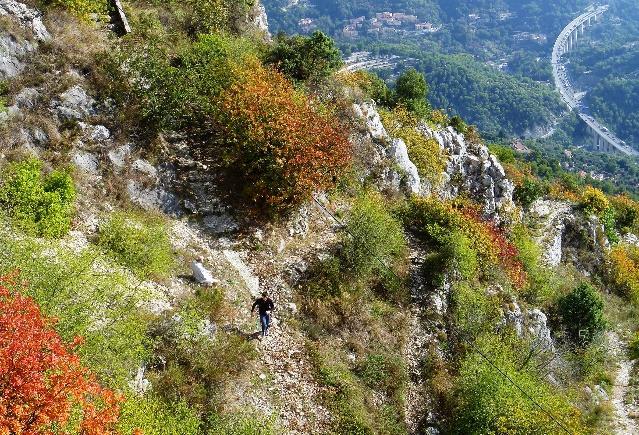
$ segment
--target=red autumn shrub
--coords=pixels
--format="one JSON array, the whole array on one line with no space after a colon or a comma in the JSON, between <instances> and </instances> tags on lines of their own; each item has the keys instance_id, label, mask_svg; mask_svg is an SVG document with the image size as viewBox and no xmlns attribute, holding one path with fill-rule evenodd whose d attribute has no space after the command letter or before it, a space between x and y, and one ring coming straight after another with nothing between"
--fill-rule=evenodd
<instances>
[{"instance_id":1,"label":"red autumn shrub","mask_svg":"<svg viewBox=\"0 0 639 435\"><path fill-rule=\"evenodd\" d=\"M109 434L113 425L117 420L121 398L112 391L102 388L71 350L81 341L77 338L72 346L66 345L53 327L55 321L44 317L33 300L22 295L12 287L6 278L0 278L0 434L19 434L54 433L54 428L63 428L68 425L74 411L80 411L82 418L78 430L84 434Z\"/></svg>"},{"instance_id":2,"label":"red autumn shrub","mask_svg":"<svg viewBox=\"0 0 639 435\"><path fill-rule=\"evenodd\" d=\"M338 119L332 114L320 107L318 103L295 89L280 73L256 64L250 71L246 71L222 96L221 124L227 165L239 174L244 182L243 193L260 207L270 209L286 207L307 199L314 191L331 187L350 160L350 146Z\"/></svg>"}]
</instances>

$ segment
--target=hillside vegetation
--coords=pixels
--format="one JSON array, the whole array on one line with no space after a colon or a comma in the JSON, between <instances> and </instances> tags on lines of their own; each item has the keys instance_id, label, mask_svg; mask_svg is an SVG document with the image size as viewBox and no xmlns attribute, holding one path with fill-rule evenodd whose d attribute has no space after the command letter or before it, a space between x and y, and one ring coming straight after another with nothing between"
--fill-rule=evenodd
<instances>
[{"instance_id":1,"label":"hillside vegetation","mask_svg":"<svg viewBox=\"0 0 639 435\"><path fill-rule=\"evenodd\" d=\"M485 144L477 128L431 104L440 91L417 68L405 71L391 88L376 74L344 72L337 44L325 35L268 38L260 3L230 0L160 1L131 0L124 3L133 33L111 26L106 1L60 0L35 4L4 0L1 35L16 42L8 49L0 45L2 88L0 142L0 433L155 434L538 434L634 432L633 360L637 350L639 287L639 203L626 195L608 195L592 184L515 155L509 148ZM269 335L261 337L251 305L265 290L276 303ZM208 287L192 278L191 262L200 257L215 279ZM478 75L460 58L463 74ZM490 103L483 87L475 98ZM528 117L525 111L503 117Z\"/></svg>"}]
</instances>

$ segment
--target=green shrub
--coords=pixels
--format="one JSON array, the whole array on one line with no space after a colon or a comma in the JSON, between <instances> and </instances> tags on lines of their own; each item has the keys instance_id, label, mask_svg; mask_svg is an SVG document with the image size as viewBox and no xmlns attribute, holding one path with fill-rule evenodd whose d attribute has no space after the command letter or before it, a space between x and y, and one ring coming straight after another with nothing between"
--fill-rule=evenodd
<instances>
[{"instance_id":1,"label":"green shrub","mask_svg":"<svg viewBox=\"0 0 639 435\"><path fill-rule=\"evenodd\" d=\"M341 53L331 38L319 31L315 31L311 36L289 36L282 34L278 35L275 44L266 57L266 63L273 65L289 78L300 81L324 79L343 65Z\"/></svg>"},{"instance_id":2,"label":"green shrub","mask_svg":"<svg viewBox=\"0 0 639 435\"><path fill-rule=\"evenodd\" d=\"M518 435L560 433L561 429L540 409L480 356L478 352L473 352L463 360L454 387L455 405L452 415L450 433L467 434L489 434ZM571 404L564 392L554 390L535 374L519 367L518 356L527 352L519 352L516 346L502 342L497 336L485 335L477 341L478 348L486 355L519 386L527 392L534 395L536 401L564 423L571 433L583 433L580 411Z\"/></svg>"},{"instance_id":3,"label":"green shrub","mask_svg":"<svg viewBox=\"0 0 639 435\"><path fill-rule=\"evenodd\" d=\"M377 103L378 105L388 107L392 105L392 93L385 81L376 74L374 72L362 71L362 73L367 80L367 83L363 86L367 96Z\"/></svg>"},{"instance_id":4,"label":"green shrub","mask_svg":"<svg viewBox=\"0 0 639 435\"><path fill-rule=\"evenodd\" d=\"M389 397L393 397L400 400L404 388L408 379L406 370L403 361L400 357L384 353L376 353L367 355L356 370L357 375L362 379L365 384L371 388L384 392Z\"/></svg>"},{"instance_id":5,"label":"green shrub","mask_svg":"<svg viewBox=\"0 0 639 435\"><path fill-rule=\"evenodd\" d=\"M401 223L390 214L380 196L374 193L367 193L356 200L346 222L346 227L342 234L343 245L342 250L339 254L340 270L347 281L368 283L376 278L384 283L387 291L400 290L402 283L397 283L394 275L389 276L386 267L395 270L397 274L401 276L407 252L407 244ZM387 266L382 266L380 262Z\"/></svg>"},{"instance_id":6,"label":"green shrub","mask_svg":"<svg viewBox=\"0 0 639 435\"><path fill-rule=\"evenodd\" d=\"M468 126L463 120L460 116L456 115L450 119L450 126L452 126L458 133L462 134L466 134L468 129Z\"/></svg>"},{"instance_id":7,"label":"green shrub","mask_svg":"<svg viewBox=\"0 0 639 435\"><path fill-rule=\"evenodd\" d=\"M141 429L144 434L152 435L159 434L197 434L202 433L200 426L201 422L195 411L182 402L170 404L153 395L128 397L122 406L117 427L118 433L127 434L132 434L135 429Z\"/></svg>"},{"instance_id":8,"label":"green shrub","mask_svg":"<svg viewBox=\"0 0 639 435\"><path fill-rule=\"evenodd\" d=\"M601 215L600 220L604 227L604 232L609 242L613 245L619 243L620 239L617 230L617 222L615 209L612 207L608 207Z\"/></svg>"},{"instance_id":9,"label":"green shrub","mask_svg":"<svg viewBox=\"0 0 639 435\"><path fill-rule=\"evenodd\" d=\"M376 433L395 434L405 434L406 432L401 423L402 418L395 412L380 414L378 408L371 409L367 407L367 397L370 393L341 359L339 354L334 350L324 346L320 349L316 347L311 350L312 360L317 371L316 376L319 383L326 387L323 394L323 401L333 418L332 433L359 435L371 435ZM380 431L380 426L388 430L387 432ZM395 416L397 420L392 421Z\"/></svg>"},{"instance_id":10,"label":"green shrub","mask_svg":"<svg viewBox=\"0 0 639 435\"><path fill-rule=\"evenodd\" d=\"M43 163L35 158L31 158L20 162L10 164L5 170L3 176L3 182L0 188L0 201L16 225L28 234L52 238L62 236L67 233L70 227L75 197L75 188L69 172L57 170L47 175L43 175Z\"/></svg>"},{"instance_id":11,"label":"green shrub","mask_svg":"<svg viewBox=\"0 0 639 435\"><path fill-rule=\"evenodd\" d=\"M633 360L639 358L639 333L635 331L635 333L629 344L630 356Z\"/></svg>"},{"instance_id":12,"label":"green shrub","mask_svg":"<svg viewBox=\"0 0 639 435\"><path fill-rule=\"evenodd\" d=\"M532 237L528 228L522 224L515 226L511 232L511 238L517 249L518 253L518 257L527 273L528 279L528 285L522 295L529 303L540 304L553 300L560 289L562 284L562 279L558 276L556 272L548 268L541 260L541 248L537 242Z\"/></svg>"},{"instance_id":13,"label":"green shrub","mask_svg":"<svg viewBox=\"0 0 639 435\"><path fill-rule=\"evenodd\" d=\"M611 198L611 205L614 210L615 220L617 230L623 234L630 232L637 232L639 220L639 203L633 200L626 195L621 195Z\"/></svg>"},{"instance_id":14,"label":"green shrub","mask_svg":"<svg viewBox=\"0 0 639 435\"><path fill-rule=\"evenodd\" d=\"M466 339L475 340L482 332L490 329L498 322L500 311L499 301L486 296L484 288L475 288L471 285L466 283L460 283L453 287L451 310L453 314L454 324L459 333Z\"/></svg>"},{"instance_id":15,"label":"green shrub","mask_svg":"<svg viewBox=\"0 0 639 435\"><path fill-rule=\"evenodd\" d=\"M429 89L424 75L413 68L410 68L400 75L396 82L395 89L395 93L398 104L403 106L420 118L427 116L430 110L427 98Z\"/></svg>"},{"instance_id":16,"label":"green shrub","mask_svg":"<svg viewBox=\"0 0 639 435\"><path fill-rule=\"evenodd\" d=\"M417 129L419 125L420 121L416 116L402 107L398 107L392 111L383 111L380 113L384 124L391 136L402 139L406 144L409 156L417 168L420 176L421 177L435 187L440 185L448 162L447 155L435 139L425 137L424 134Z\"/></svg>"},{"instance_id":17,"label":"green shrub","mask_svg":"<svg viewBox=\"0 0 639 435\"><path fill-rule=\"evenodd\" d=\"M206 433L212 435L220 434L229 435L275 435L283 432L278 430L274 422L274 418L266 418L262 415L252 415L247 412L242 414L223 414L225 415L215 414L208 417L207 424Z\"/></svg>"},{"instance_id":18,"label":"green shrub","mask_svg":"<svg viewBox=\"0 0 639 435\"><path fill-rule=\"evenodd\" d=\"M90 248L78 254L54 241L26 238L16 239L9 229L1 225L0 238L0 274L5 275L20 270L19 280L29 282L27 295L36 301L46 315L57 319L56 329L66 342L72 342L75 337L82 337L83 341L76 351L85 365L97 376L102 384L111 388L123 390L128 389L128 383L140 365L148 358L150 347L146 333L151 316L141 308L152 297L147 290L128 280L126 276L116 271L108 273L97 273L93 266L106 260L98 251Z\"/></svg>"},{"instance_id":19,"label":"green shrub","mask_svg":"<svg viewBox=\"0 0 639 435\"><path fill-rule=\"evenodd\" d=\"M597 335L601 333L606 327L606 323L603 312L604 304L603 299L597 290L592 286L588 284L581 284L558 301L558 310L569 338L573 341L583 346L591 343Z\"/></svg>"},{"instance_id":20,"label":"green shrub","mask_svg":"<svg viewBox=\"0 0 639 435\"><path fill-rule=\"evenodd\" d=\"M443 269L447 272L452 273L464 279L470 280L477 276L479 262L477 252L473 249L471 240L462 232L458 230L454 230L448 234L442 234L439 238L440 243L442 243L441 253L444 260Z\"/></svg>"},{"instance_id":21,"label":"green shrub","mask_svg":"<svg viewBox=\"0 0 639 435\"><path fill-rule=\"evenodd\" d=\"M153 365L147 374L153 385L153 389L159 397L168 402L183 402L202 413L213 413L220 404L221 394L227 384L240 374L256 356L255 347L243 336L232 331L228 332L216 331L213 335L206 325L211 325L209 308L202 307L199 303L203 298L197 297L182 301L177 308L166 313L152 324L149 333L155 342L154 357L163 363Z\"/></svg>"},{"instance_id":22,"label":"green shrub","mask_svg":"<svg viewBox=\"0 0 639 435\"><path fill-rule=\"evenodd\" d=\"M98 240L99 245L119 262L130 269L143 279L151 277L162 278L168 276L174 265L174 256L167 232L166 224L160 217L151 217L136 213L114 212L106 223L100 226Z\"/></svg>"},{"instance_id":23,"label":"green shrub","mask_svg":"<svg viewBox=\"0 0 639 435\"><path fill-rule=\"evenodd\" d=\"M547 186L541 181L531 178L526 178L521 185L517 186L514 193L514 199L525 208L527 208L535 201L548 193Z\"/></svg>"},{"instance_id":24,"label":"green shrub","mask_svg":"<svg viewBox=\"0 0 639 435\"><path fill-rule=\"evenodd\" d=\"M108 9L108 5L106 0L44 0L45 4L66 9L72 13L82 18L88 19L90 15L95 13L100 14L106 13Z\"/></svg>"}]
</instances>

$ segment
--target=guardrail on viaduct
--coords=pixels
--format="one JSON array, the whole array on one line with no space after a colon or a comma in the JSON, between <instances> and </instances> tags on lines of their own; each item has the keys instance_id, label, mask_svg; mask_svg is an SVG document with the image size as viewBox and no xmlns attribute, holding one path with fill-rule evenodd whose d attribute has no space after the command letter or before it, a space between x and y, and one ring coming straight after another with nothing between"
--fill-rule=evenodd
<instances>
[{"instance_id":1,"label":"guardrail on viaduct","mask_svg":"<svg viewBox=\"0 0 639 435\"><path fill-rule=\"evenodd\" d=\"M582 14L569 23L561 32L554 45L552 55L553 74L556 87L560 94L562 99L571 111L576 111L580 119L587 125L588 131L592 139L592 144L594 149L601 152L619 154L635 157L639 156L639 152L628 146L605 127L596 120L587 114L582 112L580 102L576 97L572 86L568 79L565 67L561 61L562 55L572 50L576 45L578 41L584 34L586 29L598 22L600 17L609 9L608 5L596 7L591 6Z\"/></svg>"}]
</instances>

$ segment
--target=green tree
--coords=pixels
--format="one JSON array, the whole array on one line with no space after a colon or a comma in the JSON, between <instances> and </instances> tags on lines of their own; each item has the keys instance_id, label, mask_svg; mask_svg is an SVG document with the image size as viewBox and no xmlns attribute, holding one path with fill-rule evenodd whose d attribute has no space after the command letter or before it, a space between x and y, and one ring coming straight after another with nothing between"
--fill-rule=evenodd
<instances>
[{"instance_id":1,"label":"green tree","mask_svg":"<svg viewBox=\"0 0 639 435\"><path fill-rule=\"evenodd\" d=\"M535 179L529 177L524 180L522 184L516 187L514 194L514 199L524 207L526 208L530 206L533 202L547 193L547 188L543 183Z\"/></svg>"},{"instance_id":2,"label":"green tree","mask_svg":"<svg viewBox=\"0 0 639 435\"><path fill-rule=\"evenodd\" d=\"M596 335L604 330L606 326L603 310L604 304L602 297L593 286L584 283L580 285L559 300L558 305L559 312L564 326L570 339L575 342L581 345L586 345L592 342Z\"/></svg>"},{"instance_id":3,"label":"green tree","mask_svg":"<svg viewBox=\"0 0 639 435\"><path fill-rule=\"evenodd\" d=\"M342 58L339 50L332 39L320 31L316 31L310 37L296 36L291 37L281 34L277 36L276 44L266 57L266 63L274 65L284 74L288 77L298 81L319 80L325 78L342 66Z\"/></svg>"},{"instance_id":4,"label":"green tree","mask_svg":"<svg viewBox=\"0 0 639 435\"><path fill-rule=\"evenodd\" d=\"M411 111L420 116L425 116L428 111L428 104L426 99L428 94L428 85L424 75L412 68L405 71L397 80L395 87L395 92L397 103L405 106Z\"/></svg>"}]
</instances>

